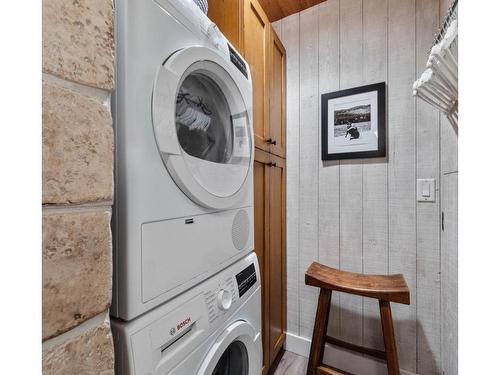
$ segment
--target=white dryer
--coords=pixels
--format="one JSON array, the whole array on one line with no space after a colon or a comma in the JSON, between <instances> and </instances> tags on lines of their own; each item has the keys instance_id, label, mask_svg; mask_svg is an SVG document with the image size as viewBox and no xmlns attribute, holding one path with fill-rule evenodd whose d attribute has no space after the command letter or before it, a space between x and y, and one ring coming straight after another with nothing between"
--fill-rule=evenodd
<instances>
[{"instance_id":1,"label":"white dryer","mask_svg":"<svg viewBox=\"0 0 500 375\"><path fill-rule=\"evenodd\" d=\"M163 305L132 321L126 322L112 318L112 326L116 357L116 374L126 375L256 375L261 373L262 360L260 276L256 255L252 253L224 271Z\"/></svg>"},{"instance_id":2,"label":"white dryer","mask_svg":"<svg viewBox=\"0 0 500 375\"><path fill-rule=\"evenodd\" d=\"M213 24L191 0L117 0L116 5L116 87L112 102L116 137L115 202L113 220L114 242L114 286L112 315L128 321L170 299L238 260L253 250L253 144L252 121L252 87L249 67Z\"/></svg>"}]
</instances>

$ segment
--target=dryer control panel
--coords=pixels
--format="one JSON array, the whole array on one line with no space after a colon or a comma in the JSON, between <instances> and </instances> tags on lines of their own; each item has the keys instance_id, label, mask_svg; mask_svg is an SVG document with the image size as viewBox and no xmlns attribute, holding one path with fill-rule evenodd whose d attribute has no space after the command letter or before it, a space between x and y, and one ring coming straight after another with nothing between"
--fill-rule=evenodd
<instances>
[{"instance_id":1,"label":"dryer control panel","mask_svg":"<svg viewBox=\"0 0 500 375\"><path fill-rule=\"evenodd\" d=\"M246 64L244 61L229 43L228 44L230 60L244 76L248 79L248 73Z\"/></svg>"}]
</instances>

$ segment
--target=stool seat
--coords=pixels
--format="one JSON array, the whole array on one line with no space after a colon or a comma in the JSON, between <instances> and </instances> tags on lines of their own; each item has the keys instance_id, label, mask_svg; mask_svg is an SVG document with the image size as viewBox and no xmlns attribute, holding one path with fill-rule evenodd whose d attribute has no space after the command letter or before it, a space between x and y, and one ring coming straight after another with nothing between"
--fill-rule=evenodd
<instances>
[{"instance_id":1,"label":"stool seat","mask_svg":"<svg viewBox=\"0 0 500 375\"><path fill-rule=\"evenodd\" d=\"M347 373L329 366L323 363L324 351L326 343L373 357L386 362L388 375L400 375L399 363L390 302L410 304L410 295L408 287L403 275L399 274L393 275L369 275L343 271L313 262L305 272L305 284L320 288L308 363L307 375L338 375ZM330 312L332 291L336 291L361 296L378 299L385 351L366 347L340 340L327 334L328 323Z\"/></svg>"},{"instance_id":2,"label":"stool seat","mask_svg":"<svg viewBox=\"0 0 500 375\"><path fill-rule=\"evenodd\" d=\"M305 276L305 281L306 285L362 296L409 305L410 303L410 294L409 289L403 275L399 274L387 275L372 275L362 274L344 271L329 267L316 262L313 262L306 271Z\"/></svg>"}]
</instances>

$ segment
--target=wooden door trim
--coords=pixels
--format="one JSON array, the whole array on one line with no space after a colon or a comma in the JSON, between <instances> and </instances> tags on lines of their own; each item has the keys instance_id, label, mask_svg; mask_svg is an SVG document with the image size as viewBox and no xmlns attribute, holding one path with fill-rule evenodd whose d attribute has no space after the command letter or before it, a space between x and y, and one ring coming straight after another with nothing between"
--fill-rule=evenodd
<instances>
[{"instance_id":1,"label":"wooden door trim","mask_svg":"<svg viewBox=\"0 0 500 375\"><path fill-rule=\"evenodd\" d=\"M239 42L238 51L243 57L244 49L245 51L244 24L244 15L245 15L244 11L245 5L243 0L235 0L238 1L239 15L238 13L239 21Z\"/></svg>"},{"instance_id":2,"label":"wooden door trim","mask_svg":"<svg viewBox=\"0 0 500 375\"><path fill-rule=\"evenodd\" d=\"M271 77L273 71L274 55L273 50L275 43L283 56L282 61L283 62L281 71L282 77L281 98L282 96L281 117L282 121L280 125L281 129L280 129L282 136L282 144L270 145L269 151L273 154L286 159L286 119L287 115L286 111L287 99L286 85L287 73L287 65L286 50L275 31L271 26L269 34L269 44L268 42L269 49L268 53L269 59L268 67L269 85L269 97L268 99L269 103L268 108L271 108L271 96L273 80ZM269 136L272 137L272 133L271 129L276 125L271 123L271 111L270 109L268 114L269 120Z\"/></svg>"},{"instance_id":3,"label":"wooden door trim","mask_svg":"<svg viewBox=\"0 0 500 375\"><path fill-rule=\"evenodd\" d=\"M282 271L282 289L283 303L282 308L283 334L283 343L286 337L287 325L287 240L287 222L286 218L287 192L287 186L286 182L287 180L286 159L280 158L275 158L277 165L283 169L282 180L282 217Z\"/></svg>"},{"instance_id":4,"label":"wooden door trim","mask_svg":"<svg viewBox=\"0 0 500 375\"><path fill-rule=\"evenodd\" d=\"M286 187L286 159L285 159L272 155L270 157L271 168L279 168L282 170L281 175L281 224L281 236L280 263L282 268L281 271L281 283L280 287L282 300L280 309L282 328L282 332L274 343L269 342L269 352L270 350L269 359L271 368L278 357L278 355L285 342L287 325L287 304L286 275L287 277L286 268ZM269 245L270 243L270 237L269 239Z\"/></svg>"},{"instance_id":5,"label":"wooden door trim","mask_svg":"<svg viewBox=\"0 0 500 375\"><path fill-rule=\"evenodd\" d=\"M264 239L262 259L263 264L260 265L263 272L261 275L262 285L261 291L262 295L263 306L261 306L263 319L262 326L262 333L263 359L262 374L266 375L269 370L269 351L268 349L270 345L269 324L269 266L269 186L269 172L270 154L259 149L255 149L255 162L262 163L264 168L264 190L263 194L264 216L263 232Z\"/></svg>"},{"instance_id":6,"label":"wooden door trim","mask_svg":"<svg viewBox=\"0 0 500 375\"><path fill-rule=\"evenodd\" d=\"M243 56L248 62L248 58L246 48L246 40L247 34L246 30L247 20L251 13L255 13L258 17L264 28L264 38L265 42L263 72L264 70L264 98L269 98L269 43L269 33L271 28L272 28L266 15L258 0L245 0L243 24L243 34L244 46L243 50L244 52ZM255 147L264 151L269 152L269 144L265 141L270 137L269 122L269 101L264 99L263 106L264 106L263 110L264 114L263 119L264 136L262 138L254 133L254 139Z\"/></svg>"}]
</instances>

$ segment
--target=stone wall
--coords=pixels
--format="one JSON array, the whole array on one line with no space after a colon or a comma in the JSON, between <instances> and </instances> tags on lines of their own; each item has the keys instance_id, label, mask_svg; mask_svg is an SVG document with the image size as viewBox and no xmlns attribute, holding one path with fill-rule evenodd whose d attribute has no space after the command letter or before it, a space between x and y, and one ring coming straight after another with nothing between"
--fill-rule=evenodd
<instances>
[{"instance_id":1,"label":"stone wall","mask_svg":"<svg viewBox=\"0 0 500 375\"><path fill-rule=\"evenodd\" d=\"M43 374L112 374L114 366L113 345L109 321L109 308L111 300L112 266L112 247L110 223L113 194L113 131L110 107L110 97L114 82L114 17L112 0L43 0L43 73L42 110L43 170L42 174L43 230L42 259L43 265L43 312L42 321L43 351Z\"/></svg>"}]
</instances>

